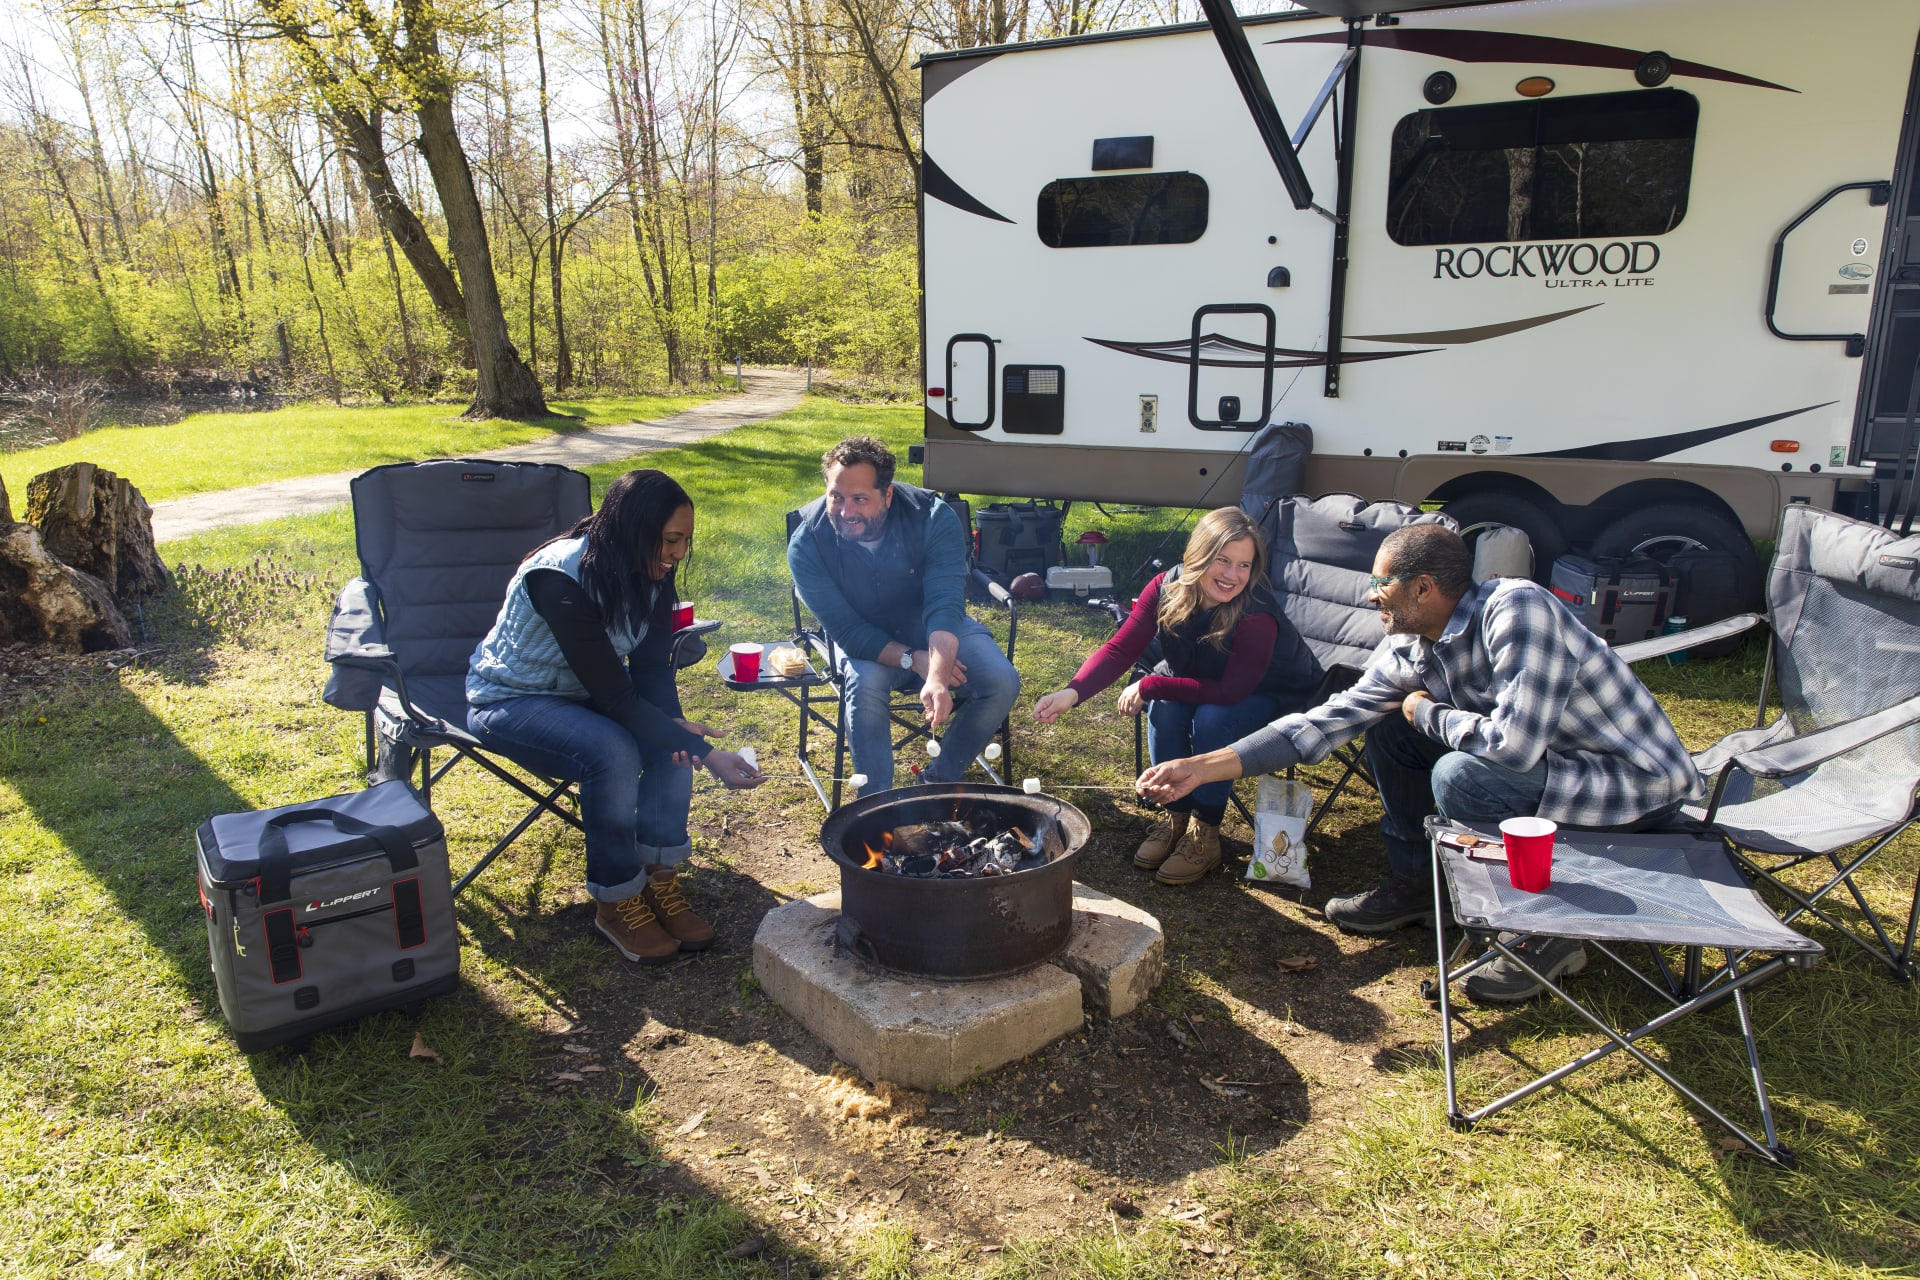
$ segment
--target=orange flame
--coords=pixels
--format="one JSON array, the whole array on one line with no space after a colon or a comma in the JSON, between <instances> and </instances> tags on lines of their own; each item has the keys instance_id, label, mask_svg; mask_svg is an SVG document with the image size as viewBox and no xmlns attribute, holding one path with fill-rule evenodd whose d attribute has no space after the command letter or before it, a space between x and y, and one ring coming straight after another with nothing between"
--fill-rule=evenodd
<instances>
[{"instance_id":1,"label":"orange flame","mask_svg":"<svg viewBox=\"0 0 1920 1280\"><path fill-rule=\"evenodd\" d=\"M863 843L867 856L867 860L863 865L864 869L879 869L882 864L882 855Z\"/></svg>"}]
</instances>

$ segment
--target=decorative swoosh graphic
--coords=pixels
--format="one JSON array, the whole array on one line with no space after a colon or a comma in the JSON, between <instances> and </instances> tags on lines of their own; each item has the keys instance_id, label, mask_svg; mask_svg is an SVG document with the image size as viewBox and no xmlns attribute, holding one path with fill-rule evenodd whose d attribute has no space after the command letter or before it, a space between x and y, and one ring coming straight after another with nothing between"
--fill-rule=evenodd
<instances>
[{"instance_id":1,"label":"decorative swoosh graphic","mask_svg":"<svg viewBox=\"0 0 1920 1280\"><path fill-rule=\"evenodd\" d=\"M1595 303L1554 313L1528 318L1460 329L1383 335L1349 335L1350 340L1427 345L1467 344L1507 335L1563 319L1605 304Z\"/></svg>"},{"instance_id":2,"label":"decorative swoosh graphic","mask_svg":"<svg viewBox=\"0 0 1920 1280\"><path fill-rule=\"evenodd\" d=\"M1350 335L1350 340L1418 345L1422 350L1399 352L1342 352L1342 363L1358 363L1427 353L1444 346L1469 344L1527 330L1591 310L1603 304L1596 303L1549 314L1460 329L1384 335ZM1275 346L1270 350L1262 345L1211 333L1202 336L1200 363L1211 367L1263 368L1271 353L1276 368L1312 367L1326 364L1326 352ZM1151 342L1129 342L1088 337L1087 341L1142 358L1185 364L1191 362L1191 337Z\"/></svg>"},{"instance_id":3,"label":"decorative swoosh graphic","mask_svg":"<svg viewBox=\"0 0 1920 1280\"><path fill-rule=\"evenodd\" d=\"M1497 62L1567 65L1632 70L1647 51L1582 41L1530 34L1449 29L1392 29L1368 31L1363 38L1368 46L1395 48L1466 63ZM1671 63L1675 75L1796 93L1801 91L1734 71L1675 58ZM1346 45L1345 31L1292 37L1266 42L1270 44L1319 43Z\"/></svg>"},{"instance_id":4,"label":"decorative swoosh graphic","mask_svg":"<svg viewBox=\"0 0 1920 1280\"><path fill-rule=\"evenodd\" d=\"M1207 367L1253 369L1264 369L1270 357L1274 368L1301 368L1325 365L1327 358L1326 352L1278 347L1268 348L1263 345L1210 333L1202 336L1199 364ZM1086 337L1087 341L1127 354L1147 359L1180 364L1193 364L1191 337L1153 342L1129 342ZM1342 364L1400 358L1427 353L1423 350L1342 354Z\"/></svg>"},{"instance_id":5,"label":"decorative swoosh graphic","mask_svg":"<svg viewBox=\"0 0 1920 1280\"><path fill-rule=\"evenodd\" d=\"M1648 462L1692 448L1722 440L1748 430L1831 405L1837 402L1829 401L1796 409L1713 427L1655 437L1606 443L1564 450L1527 454L1523 456L1542 458L1592 459L1639 462Z\"/></svg>"},{"instance_id":6,"label":"decorative swoosh graphic","mask_svg":"<svg viewBox=\"0 0 1920 1280\"><path fill-rule=\"evenodd\" d=\"M927 195L968 213L1011 224L1013 220L995 211L970 194L941 169L929 154L922 152L922 169L923 191Z\"/></svg>"}]
</instances>

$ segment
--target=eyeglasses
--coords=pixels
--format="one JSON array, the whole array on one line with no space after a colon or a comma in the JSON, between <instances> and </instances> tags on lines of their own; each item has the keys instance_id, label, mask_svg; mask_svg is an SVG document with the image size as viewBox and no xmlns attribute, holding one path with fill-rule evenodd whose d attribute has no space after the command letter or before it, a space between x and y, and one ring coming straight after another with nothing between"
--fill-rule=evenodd
<instances>
[{"instance_id":1,"label":"eyeglasses","mask_svg":"<svg viewBox=\"0 0 1920 1280\"><path fill-rule=\"evenodd\" d=\"M1371 576L1369 580L1369 592L1377 592L1394 582L1418 575L1402 573L1396 574Z\"/></svg>"}]
</instances>

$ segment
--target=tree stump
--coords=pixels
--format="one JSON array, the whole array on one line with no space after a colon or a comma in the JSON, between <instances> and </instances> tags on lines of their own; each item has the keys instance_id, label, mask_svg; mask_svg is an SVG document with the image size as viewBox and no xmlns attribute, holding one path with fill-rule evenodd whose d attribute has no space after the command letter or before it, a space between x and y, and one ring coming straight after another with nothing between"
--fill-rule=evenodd
<instances>
[{"instance_id":1,"label":"tree stump","mask_svg":"<svg viewBox=\"0 0 1920 1280\"><path fill-rule=\"evenodd\" d=\"M11 510L9 496L5 485L4 478L0 478L0 527L14 522Z\"/></svg>"},{"instance_id":2,"label":"tree stump","mask_svg":"<svg viewBox=\"0 0 1920 1280\"><path fill-rule=\"evenodd\" d=\"M129 647L131 632L103 581L60 562L48 550L36 529L25 523L0 524L0 644L20 643L49 645L72 652L88 652Z\"/></svg>"},{"instance_id":3,"label":"tree stump","mask_svg":"<svg viewBox=\"0 0 1920 1280\"><path fill-rule=\"evenodd\" d=\"M167 573L154 546L150 505L130 482L90 463L78 462L33 477L27 487L26 521L38 529L46 548L55 558L100 580L119 601L166 586Z\"/></svg>"}]
</instances>

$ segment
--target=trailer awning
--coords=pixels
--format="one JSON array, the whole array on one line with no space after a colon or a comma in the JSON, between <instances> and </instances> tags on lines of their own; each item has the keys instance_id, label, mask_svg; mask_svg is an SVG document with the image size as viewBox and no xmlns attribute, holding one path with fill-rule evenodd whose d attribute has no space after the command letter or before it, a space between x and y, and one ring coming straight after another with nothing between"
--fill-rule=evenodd
<instances>
[{"instance_id":1,"label":"trailer awning","mask_svg":"<svg viewBox=\"0 0 1920 1280\"><path fill-rule=\"evenodd\" d=\"M1292 0L1296 6L1310 11L1351 21L1381 14L1392 14L1426 9L1483 7L1494 3L1507 3L1511 0Z\"/></svg>"}]
</instances>

